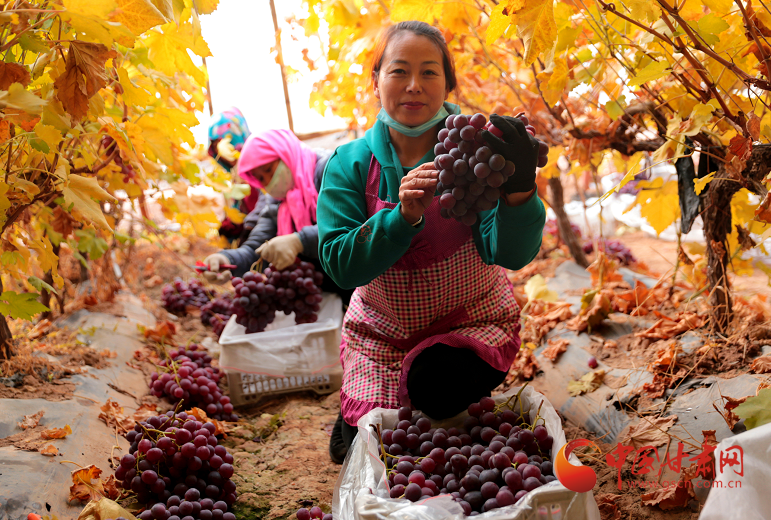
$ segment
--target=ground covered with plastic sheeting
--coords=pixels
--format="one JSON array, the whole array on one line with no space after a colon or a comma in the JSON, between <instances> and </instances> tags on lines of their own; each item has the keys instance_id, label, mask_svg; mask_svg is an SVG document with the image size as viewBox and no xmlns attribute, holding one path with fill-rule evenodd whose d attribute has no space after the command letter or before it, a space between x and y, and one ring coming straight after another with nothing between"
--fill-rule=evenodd
<instances>
[{"instance_id":1,"label":"ground covered with plastic sheeting","mask_svg":"<svg viewBox=\"0 0 771 520\"><path fill-rule=\"evenodd\" d=\"M759 285L735 293L736 326L726 335L715 334L708 326L704 297L692 283L699 280L699 270L681 262L678 277L657 263L652 239L625 242L636 261L625 263L590 251L588 271L571 261L565 247L547 233L540 255L526 268L508 274L522 309L522 348L504 384L493 393L502 394L524 383L546 396L560 418L568 441L585 438L597 445L572 452L598 476L593 495L602 520L699 518L713 481L746 482L748 477L727 478L740 469L737 462L713 448L722 442L729 448L735 436L765 419L762 410L771 406L764 389L771 366L768 291ZM18 327L18 354L0 381L0 520L21 520L30 512L60 519L76 518L91 495L73 492L77 471L95 468L90 485L110 495L133 514L142 514L129 493L112 485L117 468L130 446L123 435L138 422L173 409L175 401L151 395L152 375L169 352L198 343L208 350L214 368L221 350L211 328L202 322L200 309L190 308L178 316L165 311L160 300L163 285L177 278L193 279L191 266L214 248L201 242L167 242L164 247L137 246L123 272L124 290L111 301L88 301L59 318ZM237 497L231 511L239 518L295 520L298 508L319 506L324 513L332 513L336 486L343 467L331 463L327 449L332 428L339 411L339 395L299 391L249 400L249 406L237 407L238 421L215 421L218 441L232 458ZM377 498L360 496L361 506L372 515L383 505L363 503ZM228 396L228 378L222 377L218 387ZM194 412L203 422L212 421L201 408ZM228 286L211 288L218 296L232 289ZM720 498L730 504L733 495L726 488Z\"/></svg>"}]
</instances>

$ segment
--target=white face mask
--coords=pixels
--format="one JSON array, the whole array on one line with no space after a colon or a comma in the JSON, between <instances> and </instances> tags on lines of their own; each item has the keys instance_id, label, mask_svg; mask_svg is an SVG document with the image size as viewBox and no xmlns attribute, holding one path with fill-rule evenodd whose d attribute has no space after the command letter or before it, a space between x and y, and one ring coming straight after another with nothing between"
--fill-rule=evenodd
<instances>
[{"instance_id":1,"label":"white face mask","mask_svg":"<svg viewBox=\"0 0 771 520\"><path fill-rule=\"evenodd\" d=\"M283 199L286 195L294 186L294 182L292 172L283 161L279 160L278 166L276 168L272 178L268 185L263 189L272 197L278 199Z\"/></svg>"}]
</instances>

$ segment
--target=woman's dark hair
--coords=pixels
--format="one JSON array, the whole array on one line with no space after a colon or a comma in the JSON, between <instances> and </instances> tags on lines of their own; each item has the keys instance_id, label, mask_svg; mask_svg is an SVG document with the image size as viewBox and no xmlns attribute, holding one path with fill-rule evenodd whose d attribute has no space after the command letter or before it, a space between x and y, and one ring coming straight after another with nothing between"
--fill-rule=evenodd
<instances>
[{"instance_id":1,"label":"woman's dark hair","mask_svg":"<svg viewBox=\"0 0 771 520\"><path fill-rule=\"evenodd\" d=\"M439 49L443 57L443 67L448 91L454 90L457 85L457 81L454 62L450 53L443 35L438 29L424 22L418 21L404 21L388 27L384 33L379 37L376 45L372 62L372 78L374 79L380 72L384 55L388 45L393 37L402 31L409 31L416 35L423 36L431 40Z\"/></svg>"}]
</instances>

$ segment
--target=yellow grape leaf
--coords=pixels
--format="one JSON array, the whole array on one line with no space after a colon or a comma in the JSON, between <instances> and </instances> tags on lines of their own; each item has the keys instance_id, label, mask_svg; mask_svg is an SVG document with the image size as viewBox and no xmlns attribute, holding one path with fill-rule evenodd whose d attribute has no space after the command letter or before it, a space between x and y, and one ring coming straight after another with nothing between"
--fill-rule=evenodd
<instances>
[{"instance_id":1,"label":"yellow grape leaf","mask_svg":"<svg viewBox=\"0 0 771 520\"><path fill-rule=\"evenodd\" d=\"M4 291L0 296L0 313L15 319L32 320L35 315L50 310L50 309L36 300L40 295L37 293L22 293L18 294L14 291Z\"/></svg>"},{"instance_id":2,"label":"yellow grape leaf","mask_svg":"<svg viewBox=\"0 0 771 520\"><path fill-rule=\"evenodd\" d=\"M138 36L142 34L151 28L169 21L172 19L164 16L156 7L153 3L148 0L117 0L118 10L112 15L111 20L119 22L133 33Z\"/></svg>"},{"instance_id":3,"label":"yellow grape leaf","mask_svg":"<svg viewBox=\"0 0 771 520\"><path fill-rule=\"evenodd\" d=\"M714 177L716 172L712 172L704 177L694 179L694 190L697 195L700 195L708 183L712 181Z\"/></svg>"},{"instance_id":4,"label":"yellow grape leaf","mask_svg":"<svg viewBox=\"0 0 771 520\"><path fill-rule=\"evenodd\" d=\"M232 223L237 225L243 223L244 219L245 219L246 215L235 208L229 207L225 207L225 212L227 216Z\"/></svg>"},{"instance_id":5,"label":"yellow grape leaf","mask_svg":"<svg viewBox=\"0 0 771 520\"><path fill-rule=\"evenodd\" d=\"M567 84L568 76L568 69L567 60L562 57L554 61L554 70L550 73L543 73L538 74L538 78L541 83L540 87L547 105L554 107L561 98Z\"/></svg>"},{"instance_id":6,"label":"yellow grape leaf","mask_svg":"<svg viewBox=\"0 0 771 520\"><path fill-rule=\"evenodd\" d=\"M564 2L559 2L554 8L554 16L556 25L559 31L569 28L571 24L571 18L576 12L574 7Z\"/></svg>"},{"instance_id":7,"label":"yellow grape leaf","mask_svg":"<svg viewBox=\"0 0 771 520\"><path fill-rule=\"evenodd\" d=\"M129 77L128 72L125 68L118 68L117 70L121 86L123 90L122 96L126 103L137 107L145 107L153 103L157 99L152 96L143 88L135 86Z\"/></svg>"},{"instance_id":8,"label":"yellow grape leaf","mask_svg":"<svg viewBox=\"0 0 771 520\"><path fill-rule=\"evenodd\" d=\"M626 163L623 167L623 170L627 170L626 174L618 184L612 188L600 198L601 202L614 193L616 193L627 184L634 179L634 178L640 171L640 163L643 157L643 152L636 152Z\"/></svg>"},{"instance_id":9,"label":"yellow grape leaf","mask_svg":"<svg viewBox=\"0 0 771 520\"><path fill-rule=\"evenodd\" d=\"M507 5L505 2L500 2L492 11L490 15L490 21L486 31L486 41L487 45L490 45L500 38L511 23L511 17L508 11L506 11Z\"/></svg>"},{"instance_id":10,"label":"yellow grape leaf","mask_svg":"<svg viewBox=\"0 0 771 520\"><path fill-rule=\"evenodd\" d=\"M22 194L27 197L27 202L31 202L40 192L40 188L35 184L22 178L18 178L15 174L8 177L9 183L14 189L15 192Z\"/></svg>"},{"instance_id":11,"label":"yellow grape leaf","mask_svg":"<svg viewBox=\"0 0 771 520\"><path fill-rule=\"evenodd\" d=\"M87 41L92 41L111 46L115 40L124 45L131 46L135 36L124 26L109 21L110 15L119 7L114 0L62 0L66 11L62 16L73 28L75 32L85 35Z\"/></svg>"},{"instance_id":12,"label":"yellow grape leaf","mask_svg":"<svg viewBox=\"0 0 771 520\"><path fill-rule=\"evenodd\" d=\"M190 129L200 123L194 114L181 111L176 109L163 107L158 107L153 118L158 128L168 136L174 136L180 141L187 142L191 147L195 146L195 139Z\"/></svg>"},{"instance_id":13,"label":"yellow grape leaf","mask_svg":"<svg viewBox=\"0 0 771 520\"><path fill-rule=\"evenodd\" d=\"M219 0L196 0L195 4L199 14L203 14L204 15L213 13L218 7Z\"/></svg>"},{"instance_id":14,"label":"yellow grape leaf","mask_svg":"<svg viewBox=\"0 0 771 520\"><path fill-rule=\"evenodd\" d=\"M43 99L28 91L19 83L14 83L6 90L0 91L0 108L5 108L21 110L30 114L38 115L42 112L43 106L47 103Z\"/></svg>"},{"instance_id":15,"label":"yellow grape leaf","mask_svg":"<svg viewBox=\"0 0 771 520\"><path fill-rule=\"evenodd\" d=\"M577 39L583 30L581 27L567 27L560 30L558 36L555 48L555 53L560 54L566 50L571 48L575 48Z\"/></svg>"},{"instance_id":16,"label":"yellow grape leaf","mask_svg":"<svg viewBox=\"0 0 771 520\"><path fill-rule=\"evenodd\" d=\"M605 110L610 118L614 121L623 115L624 115L625 111L626 104L623 97L616 101L608 101L604 106Z\"/></svg>"},{"instance_id":17,"label":"yellow grape leaf","mask_svg":"<svg viewBox=\"0 0 771 520\"><path fill-rule=\"evenodd\" d=\"M390 19L395 22L410 20L416 20L431 23L436 15L436 11L437 5L433 2L428 2L424 0L393 0L390 13Z\"/></svg>"},{"instance_id":18,"label":"yellow grape leaf","mask_svg":"<svg viewBox=\"0 0 771 520\"><path fill-rule=\"evenodd\" d=\"M538 170L539 175L545 178L555 178L560 176L561 172L558 164L559 158L563 155L564 151L563 146L554 146L549 148L548 155L548 161L546 166Z\"/></svg>"},{"instance_id":19,"label":"yellow grape leaf","mask_svg":"<svg viewBox=\"0 0 771 520\"><path fill-rule=\"evenodd\" d=\"M713 45L721 40L716 36L730 28L730 25L722 18L711 13L699 19L696 25L698 34L702 36L707 44Z\"/></svg>"},{"instance_id":20,"label":"yellow grape leaf","mask_svg":"<svg viewBox=\"0 0 771 520\"><path fill-rule=\"evenodd\" d=\"M187 49L191 50L200 57L209 57L211 53L205 41L201 38L194 38L192 23L183 23L178 27L172 22L161 27L162 32L155 30L148 33L143 41L143 45L149 49L148 56L158 70L170 76L174 76L178 72L188 73L199 85L205 85L206 76L202 70L196 66L188 54Z\"/></svg>"},{"instance_id":21,"label":"yellow grape leaf","mask_svg":"<svg viewBox=\"0 0 771 520\"><path fill-rule=\"evenodd\" d=\"M669 181L665 183L663 178L659 177L651 180L640 180L637 186L640 190L635 201L626 211L638 204L641 206L641 215L655 230L658 235L676 220L680 215L677 181Z\"/></svg>"},{"instance_id":22,"label":"yellow grape leaf","mask_svg":"<svg viewBox=\"0 0 771 520\"><path fill-rule=\"evenodd\" d=\"M541 274L536 274L527 281L524 290L529 300L540 300L550 302L556 302L558 299L558 294L554 291L548 288L545 278Z\"/></svg>"},{"instance_id":23,"label":"yellow grape leaf","mask_svg":"<svg viewBox=\"0 0 771 520\"><path fill-rule=\"evenodd\" d=\"M693 108L691 112L690 117L687 121L683 121L680 125L675 135L678 136L692 136L698 134L706 123L712 118L712 114L714 107L708 104L700 103Z\"/></svg>"},{"instance_id":24,"label":"yellow grape leaf","mask_svg":"<svg viewBox=\"0 0 771 520\"><path fill-rule=\"evenodd\" d=\"M39 239L31 239L28 243L29 248L37 252L37 263L44 272L50 270L53 278L57 286L63 286L63 280L58 273L58 256L54 253L52 244L47 236L44 236Z\"/></svg>"},{"instance_id":25,"label":"yellow grape leaf","mask_svg":"<svg viewBox=\"0 0 771 520\"><path fill-rule=\"evenodd\" d=\"M172 164L174 161L174 155L168 135L158 128L155 123L155 118L144 117L139 119L138 124L143 129L143 135L146 141L146 152L151 160L159 160L166 164Z\"/></svg>"},{"instance_id":26,"label":"yellow grape leaf","mask_svg":"<svg viewBox=\"0 0 771 520\"><path fill-rule=\"evenodd\" d=\"M115 200L112 196L98 185L96 178L70 174L68 186L63 189L63 193L65 201L65 206L68 207L73 203L73 213L77 214L91 222L99 225L106 229L111 230L105 218L99 203L96 201Z\"/></svg>"},{"instance_id":27,"label":"yellow grape leaf","mask_svg":"<svg viewBox=\"0 0 771 520\"><path fill-rule=\"evenodd\" d=\"M10 187L4 182L0 180L0 225L4 224L7 220L8 216L7 211L11 206L10 201L6 195Z\"/></svg>"},{"instance_id":28,"label":"yellow grape leaf","mask_svg":"<svg viewBox=\"0 0 771 520\"><path fill-rule=\"evenodd\" d=\"M637 21L645 23L648 22L655 22L660 16L660 9L657 8L657 4L648 0L628 0L624 3L628 8L630 13L630 17Z\"/></svg>"},{"instance_id":29,"label":"yellow grape leaf","mask_svg":"<svg viewBox=\"0 0 771 520\"><path fill-rule=\"evenodd\" d=\"M468 30L469 19L466 7L462 2L449 2L441 4L439 15L438 22L442 28L454 33L466 33Z\"/></svg>"},{"instance_id":30,"label":"yellow grape leaf","mask_svg":"<svg viewBox=\"0 0 771 520\"><path fill-rule=\"evenodd\" d=\"M669 64L665 59L658 62L653 61L641 70L639 71L637 75L628 82L627 86L632 87L641 85L647 82L653 81L669 74Z\"/></svg>"},{"instance_id":31,"label":"yellow grape leaf","mask_svg":"<svg viewBox=\"0 0 771 520\"><path fill-rule=\"evenodd\" d=\"M61 132L53 126L46 125L40 122L33 129L37 136L41 139L48 145L49 149L56 149L62 138Z\"/></svg>"},{"instance_id":32,"label":"yellow grape leaf","mask_svg":"<svg viewBox=\"0 0 771 520\"><path fill-rule=\"evenodd\" d=\"M736 193L735 193L731 201L731 206L732 224L734 225L738 224L743 225L754 220L756 208L750 200L750 192L745 188L743 188Z\"/></svg>"},{"instance_id":33,"label":"yellow grape leaf","mask_svg":"<svg viewBox=\"0 0 771 520\"><path fill-rule=\"evenodd\" d=\"M523 41L525 48L524 62L528 67L535 61L537 57L548 52L553 48L557 38L557 30L553 10L553 2L549 0L526 0L524 7L512 14L516 15L516 22L519 36Z\"/></svg>"}]
</instances>

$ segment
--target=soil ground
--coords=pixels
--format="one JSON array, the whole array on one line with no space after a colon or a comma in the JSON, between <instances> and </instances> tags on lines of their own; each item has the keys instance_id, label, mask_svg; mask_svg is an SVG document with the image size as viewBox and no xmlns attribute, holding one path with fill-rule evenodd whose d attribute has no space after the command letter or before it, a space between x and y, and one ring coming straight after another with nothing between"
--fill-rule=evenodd
<instances>
[{"instance_id":1,"label":"soil ground","mask_svg":"<svg viewBox=\"0 0 771 520\"><path fill-rule=\"evenodd\" d=\"M331 512L332 494L341 467L331 463L327 451L332 426L339 410L338 393L323 396L302 392L271 399L246 409L237 410L242 418L231 428L224 443L233 453L239 497L236 511L239 518L275 519L292 517L297 508L311 504L320 505L325 512ZM173 238L155 243L136 244L126 255L116 260L123 270L123 282L128 290L140 297L144 305L160 322L169 321L177 326L176 343L200 342L207 336L213 337L210 329L202 325L198 316L173 317L160 306L160 296L163 285L178 276L184 279L194 277L193 264L219 249L204 241ZM688 520L697 518L698 514L687 508L666 512L640 504L640 490L618 491L615 470L609 471L603 461L595 461L599 480L595 493L602 501L603 520L620 519L653 519ZM0 397L62 399L73 392L64 372L51 378L38 367L16 387L0 386ZM648 237L641 233L629 233L620 238L645 265L651 273L666 274L672 267L677 245ZM72 347L66 352L46 339L24 343L33 351L57 355L62 366L96 366L100 363L110 363L109 359L84 355ZM738 278L733 282L742 295L771 295L766 276L757 271L752 277ZM551 256L510 277L520 286L538 272L548 279L562 260ZM568 438L581 437L592 439L592 434L566 424ZM109 310L108 304L99 304L94 310ZM142 373L146 379L150 372L146 364ZM21 334L28 330L17 326L16 332ZM585 459L588 465L594 464L591 459ZM62 363L64 353L69 361Z\"/></svg>"}]
</instances>

